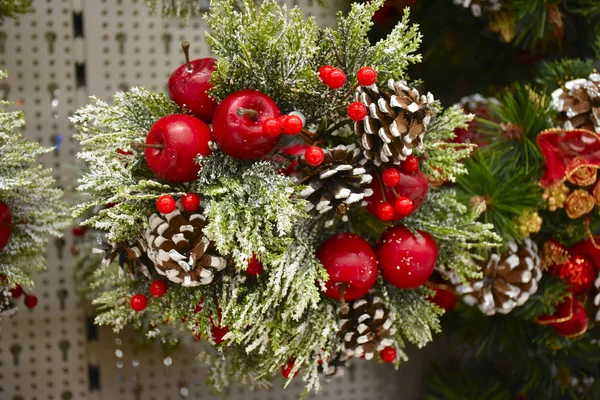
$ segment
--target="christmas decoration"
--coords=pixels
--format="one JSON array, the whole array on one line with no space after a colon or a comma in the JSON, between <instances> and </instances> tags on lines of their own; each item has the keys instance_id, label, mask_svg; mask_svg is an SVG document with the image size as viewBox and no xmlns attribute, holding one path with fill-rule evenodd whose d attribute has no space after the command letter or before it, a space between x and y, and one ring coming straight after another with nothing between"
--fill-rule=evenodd
<instances>
[{"instance_id":1,"label":"christmas decoration","mask_svg":"<svg viewBox=\"0 0 600 400\"><path fill-rule=\"evenodd\" d=\"M510 243L506 252L500 254L496 253L491 254L485 265L482 279L457 286L457 292L464 295L463 300L470 305L477 305L483 314L492 315L496 313L506 314L510 312L516 307L522 306L538 288L538 283L542 276L540 259L537 252L537 247L534 242L529 239L525 239L521 247L514 243Z\"/></svg>"},{"instance_id":2,"label":"christmas decoration","mask_svg":"<svg viewBox=\"0 0 600 400\"><path fill-rule=\"evenodd\" d=\"M569 260L563 263L552 265L549 270L550 273L569 284L569 290L576 294L584 293L590 290L594 284L594 282L598 272L595 266L585 258L577 255L576 255L569 258Z\"/></svg>"},{"instance_id":3,"label":"christmas decoration","mask_svg":"<svg viewBox=\"0 0 600 400\"><path fill-rule=\"evenodd\" d=\"M474 16L479 17L481 16L483 12L493 12L498 11L501 9L503 1L501 0L453 0L454 4L467 8L469 8Z\"/></svg>"},{"instance_id":4,"label":"christmas decoration","mask_svg":"<svg viewBox=\"0 0 600 400\"><path fill-rule=\"evenodd\" d=\"M191 213L196 211L199 208L200 204L200 197L193 193L189 193L182 197L181 202L182 206L184 210Z\"/></svg>"},{"instance_id":5,"label":"christmas decoration","mask_svg":"<svg viewBox=\"0 0 600 400\"><path fill-rule=\"evenodd\" d=\"M349 363L344 355L343 357L341 353L337 353L336 355L331 358L327 361L327 367L321 366L321 370L326 379L332 378L334 377L343 376L347 367Z\"/></svg>"},{"instance_id":6,"label":"christmas decoration","mask_svg":"<svg viewBox=\"0 0 600 400\"><path fill-rule=\"evenodd\" d=\"M361 147L366 158L373 161L376 166L389 162L398 165L408 156L412 154L413 146L419 147L423 140L423 135L434 111L432 107L434 100L430 93L426 96L420 96L417 90L408 87L406 81L397 81L389 80L387 89L379 88L375 85L369 86L359 86L355 95L355 101L360 102L368 108L369 112L366 118L355 123L355 130Z\"/></svg>"},{"instance_id":7,"label":"christmas decoration","mask_svg":"<svg viewBox=\"0 0 600 400\"><path fill-rule=\"evenodd\" d=\"M163 195L158 198L158 199L156 203L157 209L160 213L165 214L169 214L175 210L177 208L176 203L172 196L167 195Z\"/></svg>"},{"instance_id":8,"label":"christmas decoration","mask_svg":"<svg viewBox=\"0 0 600 400\"><path fill-rule=\"evenodd\" d=\"M516 223L517 229L522 238L526 238L530 236L530 234L539 232L541 228L542 224L542 219L536 211L526 210L516 219Z\"/></svg>"},{"instance_id":9,"label":"christmas decoration","mask_svg":"<svg viewBox=\"0 0 600 400\"><path fill-rule=\"evenodd\" d=\"M565 210L569 218L576 219L588 214L592 211L595 206L595 201L591 194L585 190L579 189L572 192L567 198L564 205Z\"/></svg>"},{"instance_id":10,"label":"christmas decoration","mask_svg":"<svg viewBox=\"0 0 600 400\"><path fill-rule=\"evenodd\" d=\"M250 259L246 268L246 273L252 276L256 276L260 274L263 270L264 268L262 264L257 258L256 255L253 254L252 258Z\"/></svg>"},{"instance_id":11,"label":"christmas decoration","mask_svg":"<svg viewBox=\"0 0 600 400\"><path fill-rule=\"evenodd\" d=\"M32 9L32 0L5 0L0 7L0 20L6 17L11 18L17 18L19 14L31 13Z\"/></svg>"},{"instance_id":12,"label":"christmas decoration","mask_svg":"<svg viewBox=\"0 0 600 400\"><path fill-rule=\"evenodd\" d=\"M556 306L555 312L551 315L542 315L535 323L542 325L551 325L557 332L563 336L571 338L582 335L587 330L588 324L585 310L579 301L572 296L568 296Z\"/></svg>"},{"instance_id":13,"label":"christmas decoration","mask_svg":"<svg viewBox=\"0 0 600 400\"><path fill-rule=\"evenodd\" d=\"M547 202L546 208L550 211L555 211L560 208L564 208L565 203L570 192L570 190L564 183L560 183L549 187L546 187L544 193L543 198L545 202Z\"/></svg>"},{"instance_id":14,"label":"christmas decoration","mask_svg":"<svg viewBox=\"0 0 600 400\"><path fill-rule=\"evenodd\" d=\"M299 371L297 368L292 374L292 372L295 368L295 364L293 359L290 359L286 364L281 367L281 372L283 376L287 379L295 378L298 375Z\"/></svg>"},{"instance_id":15,"label":"christmas decoration","mask_svg":"<svg viewBox=\"0 0 600 400\"><path fill-rule=\"evenodd\" d=\"M379 239L376 249L377 259L382 276L390 283L395 286L406 289L419 287L431 276L438 257L438 248L435 241L428 233L420 231L414 233L402 226L396 226L387 229Z\"/></svg>"},{"instance_id":16,"label":"christmas decoration","mask_svg":"<svg viewBox=\"0 0 600 400\"><path fill-rule=\"evenodd\" d=\"M31 295L25 295L24 303L27 308L32 309L36 307L38 303L38 299L35 295L29 294Z\"/></svg>"},{"instance_id":17,"label":"christmas decoration","mask_svg":"<svg viewBox=\"0 0 600 400\"><path fill-rule=\"evenodd\" d=\"M594 73L589 75L587 79L581 79L571 80L564 83L564 88L559 88L552 93L552 99L551 106L560 113L559 118L562 127L567 130L583 129L600 133L600 74Z\"/></svg>"},{"instance_id":18,"label":"christmas decoration","mask_svg":"<svg viewBox=\"0 0 600 400\"><path fill-rule=\"evenodd\" d=\"M153 297L163 297L167 290L167 285L164 281L160 279L155 279L150 286L150 291Z\"/></svg>"},{"instance_id":19,"label":"christmas decoration","mask_svg":"<svg viewBox=\"0 0 600 400\"><path fill-rule=\"evenodd\" d=\"M133 296L132 296L130 300L130 305L133 310L137 312L141 312L142 311L147 307L148 301L147 297L142 294L137 294Z\"/></svg>"},{"instance_id":20,"label":"christmas decoration","mask_svg":"<svg viewBox=\"0 0 600 400\"><path fill-rule=\"evenodd\" d=\"M9 206L5 202L0 202L0 251L5 248L9 241L11 235L12 229L12 217Z\"/></svg>"},{"instance_id":21,"label":"christmas decoration","mask_svg":"<svg viewBox=\"0 0 600 400\"><path fill-rule=\"evenodd\" d=\"M396 357L396 352L394 348L390 347L387 347L381 351L380 354L381 359L385 362L390 363L394 361Z\"/></svg>"}]
</instances>

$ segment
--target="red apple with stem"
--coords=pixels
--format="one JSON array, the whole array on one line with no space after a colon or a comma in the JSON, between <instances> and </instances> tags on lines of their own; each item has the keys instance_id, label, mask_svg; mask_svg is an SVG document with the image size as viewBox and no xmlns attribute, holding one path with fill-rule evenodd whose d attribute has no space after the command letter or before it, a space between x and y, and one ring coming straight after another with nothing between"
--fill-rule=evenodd
<instances>
[{"instance_id":1,"label":"red apple with stem","mask_svg":"<svg viewBox=\"0 0 600 400\"><path fill-rule=\"evenodd\" d=\"M210 130L206 124L193 116L181 114L172 114L159 119L151 128L148 133L145 144L133 143L132 148L145 148L146 160L150 168L159 178L169 182L180 183L196 180L200 167L195 160L198 155L207 156L211 154L209 143L212 139Z\"/></svg>"},{"instance_id":2,"label":"red apple with stem","mask_svg":"<svg viewBox=\"0 0 600 400\"><path fill-rule=\"evenodd\" d=\"M343 309L348 307L345 301L356 300L366 295L376 282L377 274L377 263L374 251L366 240L354 233L340 233L332 236L325 241L317 251L317 257L329 274L329 280L325 283L326 287L325 295L332 298L340 299Z\"/></svg>"},{"instance_id":3,"label":"red apple with stem","mask_svg":"<svg viewBox=\"0 0 600 400\"><path fill-rule=\"evenodd\" d=\"M5 202L0 201L0 250L4 249L8 243L12 232L12 215L9 207Z\"/></svg>"},{"instance_id":4,"label":"red apple with stem","mask_svg":"<svg viewBox=\"0 0 600 400\"><path fill-rule=\"evenodd\" d=\"M185 40L182 44L185 57L185 63L173 72L168 81L168 90L170 98L178 105L192 112L192 114L207 124L211 123L217 105L216 101L209 96L208 91L214 86L209 82L213 72L216 68L216 60L213 58L202 58L190 61L189 56L189 51L190 43Z\"/></svg>"},{"instance_id":5,"label":"red apple with stem","mask_svg":"<svg viewBox=\"0 0 600 400\"><path fill-rule=\"evenodd\" d=\"M269 134L263 131L263 120L270 118L278 118L280 114L279 108L271 98L264 93L254 90L243 90L234 93L225 98L218 106L213 117L213 134L216 142L225 153L232 157L240 159L255 159L263 157L275 148L282 136Z\"/></svg>"}]
</instances>

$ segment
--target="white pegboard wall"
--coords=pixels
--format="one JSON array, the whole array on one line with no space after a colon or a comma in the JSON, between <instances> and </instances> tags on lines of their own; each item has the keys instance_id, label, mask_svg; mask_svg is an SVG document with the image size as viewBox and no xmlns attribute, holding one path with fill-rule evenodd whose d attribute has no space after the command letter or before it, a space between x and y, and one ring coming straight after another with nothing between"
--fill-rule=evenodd
<instances>
[{"instance_id":1,"label":"white pegboard wall","mask_svg":"<svg viewBox=\"0 0 600 400\"><path fill-rule=\"evenodd\" d=\"M126 90L132 86L145 86L152 90L163 90L172 71L184 62L179 43L186 39L192 43L191 54L193 58L210 56L210 52L204 40L205 22L200 18L190 19L186 25L178 19L153 16L141 0L34 0L35 13L0 23L0 68L9 70L10 79L0 84L0 96L16 102L26 113L25 135L47 146L59 145L59 150L42 158L44 163L55 168L55 175L62 186L72 186L72 177L67 168L78 149L72 137L73 131L67 118L92 95L109 100L116 90ZM236 384L223 396L218 396L205 385L206 368L195 362L193 354L186 350L166 355L156 345L152 351L136 351L129 330L116 337L109 328L90 327L73 289L71 274L73 237L68 231L63 241L53 242L48 251L48 270L36 277L35 293L41 301L33 311L21 306L17 315L3 324L0 333L0 399L12 400L79 399L129 400L203 399L294 400L304 390L299 377L284 392L282 379L275 381L273 390L252 392ZM315 397L322 399L414 399L424 361L421 353L396 372L388 365L380 365L374 362L356 362L350 373L325 385L323 392ZM334 22L334 7L324 9L306 0L290 1L288 5L300 4L307 14L315 15L322 25ZM20 361L15 365L15 351Z\"/></svg>"}]
</instances>

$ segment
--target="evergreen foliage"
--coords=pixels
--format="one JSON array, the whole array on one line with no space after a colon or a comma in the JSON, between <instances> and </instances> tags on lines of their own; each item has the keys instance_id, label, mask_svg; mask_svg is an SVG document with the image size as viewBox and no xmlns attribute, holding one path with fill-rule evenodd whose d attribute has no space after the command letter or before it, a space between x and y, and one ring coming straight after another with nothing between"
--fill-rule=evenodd
<instances>
[{"instance_id":1,"label":"evergreen foliage","mask_svg":"<svg viewBox=\"0 0 600 400\"><path fill-rule=\"evenodd\" d=\"M11 18L15 18L22 14L28 13L32 11L32 0L3 0L0 4L0 21L5 17Z\"/></svg>"}]
</instances>

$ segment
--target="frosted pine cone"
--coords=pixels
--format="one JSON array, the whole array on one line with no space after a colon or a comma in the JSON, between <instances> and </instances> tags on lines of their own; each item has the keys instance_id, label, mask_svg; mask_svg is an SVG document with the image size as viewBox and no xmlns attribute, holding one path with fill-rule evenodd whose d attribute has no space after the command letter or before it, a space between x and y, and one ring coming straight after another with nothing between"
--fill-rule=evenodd
<instances>
[{"instance_id":1,"label":"frosted pine cone","mask_svg":"<svg viewBox=\"0 0 600 400\"><path fill-rule=\"evenodd\" d=\"M466 8L470 7L473 15L477 17L481 16L483 11L490 11L494 12L500 10L502 6L502 0L454 0L454 4Z\"/></svg>"},{"instance_id":2,"label":"frosted pine cone","mask_svg":"<svg viewBox=\"0 0 600 400\"><path fill-rule=\"evenodd\" d=\"M215 272L226 268L226 262L224 258L218 255L203 231L206 221L201 208L197 212L191 213L183 210L180 201L178 201L176 210L169 214L153 214L150 218L148 228L145 235L148 245L147 252L149 259L153 262L158 273L165 276L171 281L186 286L195 286L211 284Z\"/></svg>"},{"instance_id":3,"label":"frosted pine cone","mask_svg":"<svg viewBox=\"0 0 600 400\"><path fill-rule=\"evenodd\" d=\"M307 164L303 155L299 159L299 163L295 177L296 183L308 186L300 195L309 201L308 211L321 215L326 215L327 219L326 226L331 226L338 215L347 220L346 214L352 207L361 205L364 198L370 196L373 192L369 187L373 177L363 168L367 161L362 155L360 150L354 145L340 145L333 149L324 149L325 155L323 162L315 167Z\"/></svg>"},{"instance_id":4,"label":"frosted pine cone","mask_svg":"<svg viewBox=\"0 0 600 400\"><path fill-rule=\"evenodd\" d=\"M0 285L0 323L3 319L7 318L16 313L17 309L16 304L8 287L4 286L5 285Z\"/></svg>"},{"instance_id":5,"label":"frosted pine cone","mask_svg":"<svg viewBox=\"0 0 600 400\"><path fill-rule=\"evenodd\" d=\"M405 81L397 81L389 80L387 88L378 88L375 84L367 87L359 86L355 94L355 100L364 104L368 110L368 114L363 120L355 122L355 129L359 143L366 158L378 166L384 163L392 163L398 165L412 153L413 146L421 146L424 132L434 112L432 105L434 99L430 92L425 96L420 96L417 90L409 88Z\"/></svg>"},{"instance_id":6,"label":"frosted pine cone","mask_svg":"<svg viewBox=\"0 0 600 400\"><path fill-rule=\"evenodd\" d=\"M142 240L137 240L131 245L118 244L110 242L103 237L98 237L99 247L92 249L94 253L103 253L103 264L108 265L117 259L119 266L119 275L123 276L126 265L129 274L133 279L135 272L139 269L146 277L150 278L148 267L152 265L146 253L146 247Z\"/></svg>"},{"instance_id":7,"label":"frosted pine cone","mask_svg":"<svg viewBox=\"0 0 600 400\"><path fill-rule=\"evenodd\" d=\"M481 312L487 315L492 315L496 313L507 314L517 306L521 306L528 300L530 295L537 291L538 283L542 276L541 261L537 251L537 247L533 241L525 238L524 243L520 248L514 241L510 243L506 252L500 255L495 253L491 255L484 267L482 279L459 285L455 288L459 294L464 294L463 300L469 305L477 304Z\"/></svg>"},{"instance_id":8,"label":"frosted pine cone","mask_svg":"<svg viewBox=\"0 0 600 400\"><path fill-rule=\"evenodd\" d=\"M363 298L355 301L349 304L350 308L348 313L344 314L341 310L337 313L340 319L338 324L339 328L338 335L343 341L341 352L348 357L364 357L368 360L372 359L376 351L378 352L394 344L393 336L396 332L396 328L393 324L393 320L388 310L386 310L382 301L379 297L369 294Z\"/></svg>"},{"instance_id":9,"label":"frosted pine cone","mask_svg":"<svg viewBox=\"0 0 600 400\"><path fill-rule=\"evenodd\" d=\"M559 120L562 128L570 130L575 129L584 129L600 133L600 74L594 73L589 76L588 79L578 79L569 81L565 83L564 88L559 88L552 93L552 98L551 107L559 112Z\"/></svg>"},{"instance_id":10,"label":"frosted pine cone","mask_svg":"<svg viewBox=\"0 0 600 400\"><path fill-rule=\"evenodd\" d=\"M335 377L339 377L344 376L346 369L348 366L348 357L341 354L342 353L338 353L333 355L327 363L327 367L324 366L320 367L320 372L322 372L326 379L329 380Z\"/></svg>"}]
</instances>

